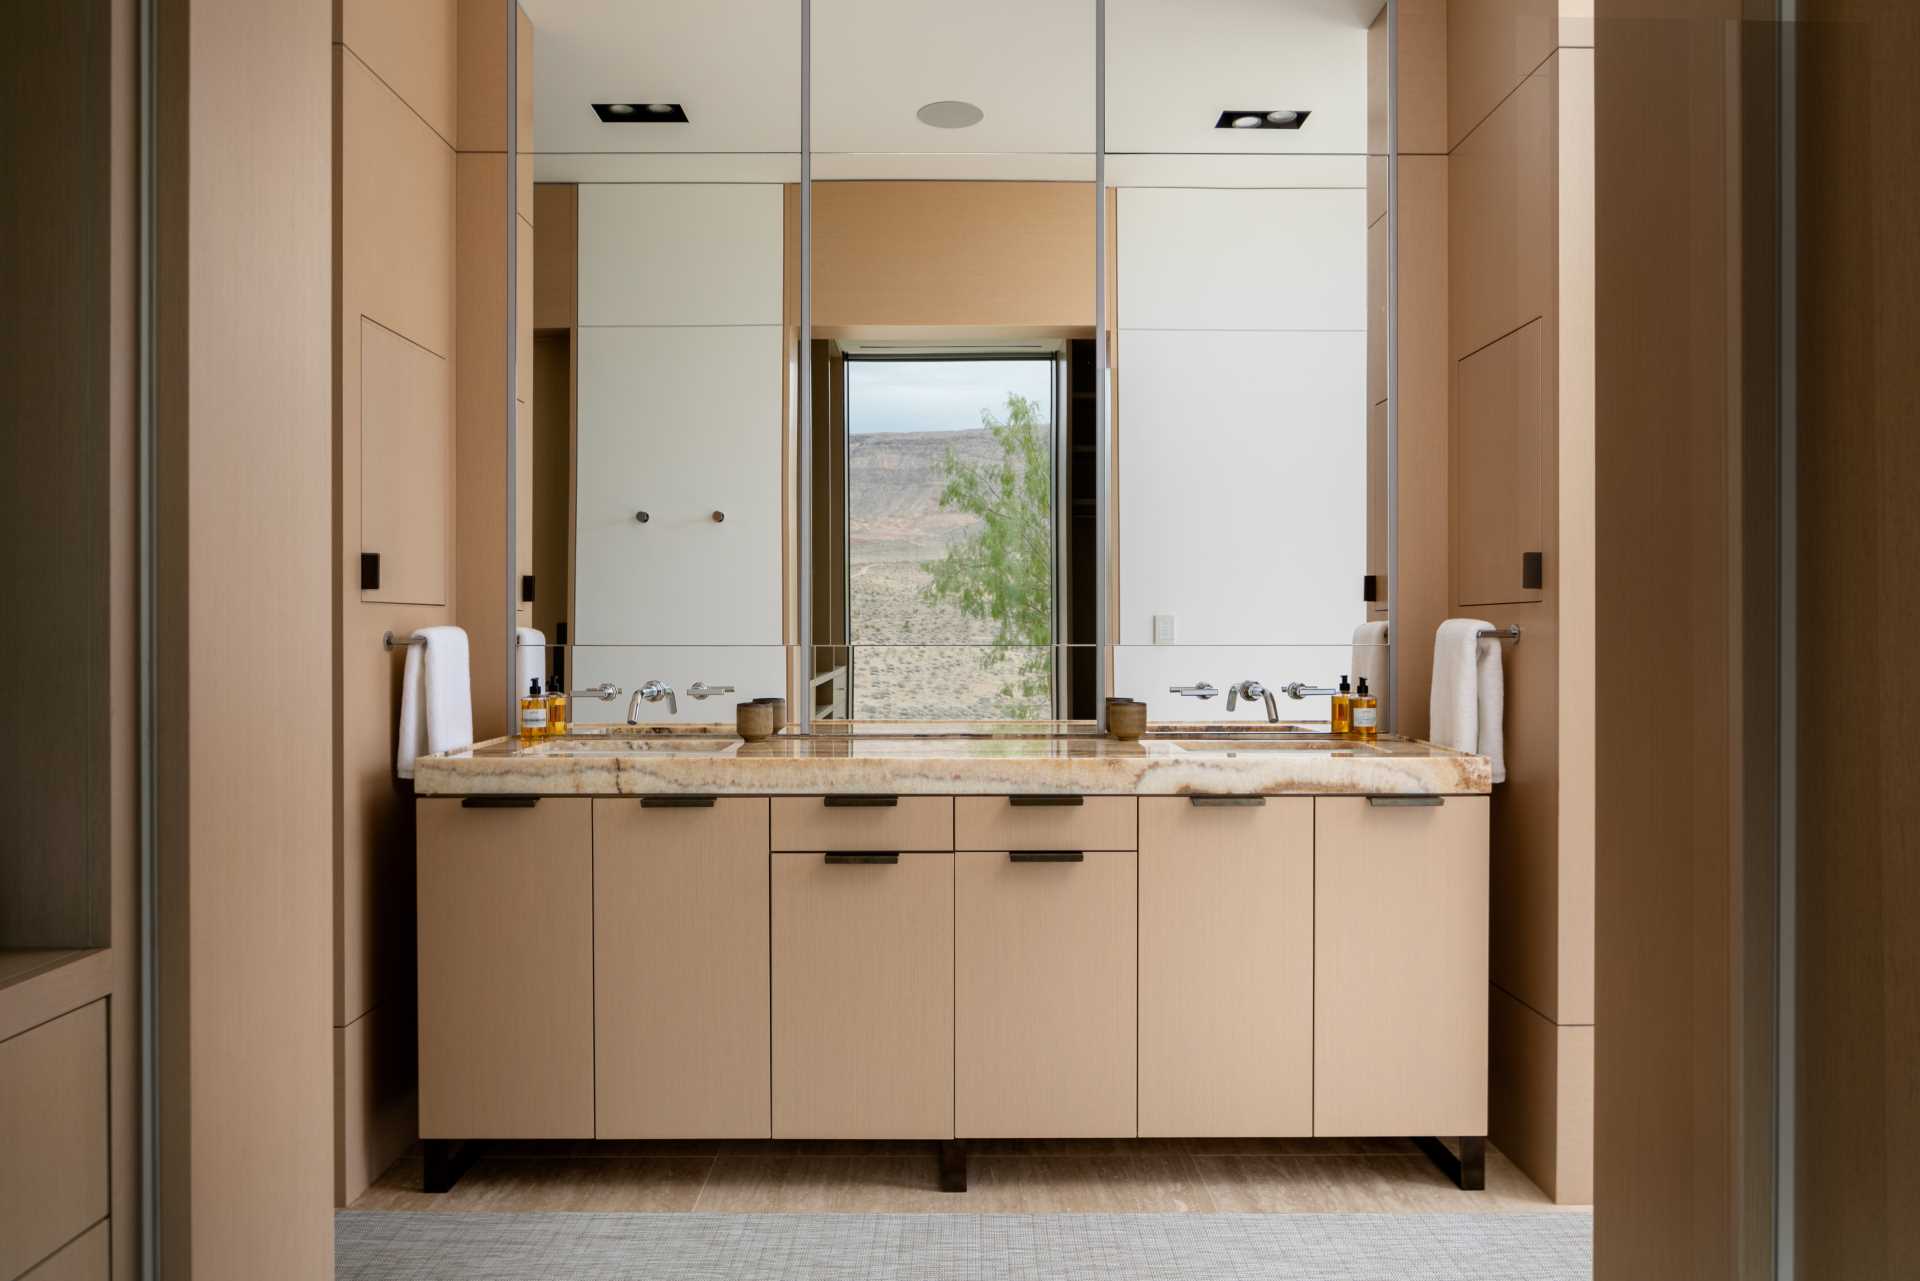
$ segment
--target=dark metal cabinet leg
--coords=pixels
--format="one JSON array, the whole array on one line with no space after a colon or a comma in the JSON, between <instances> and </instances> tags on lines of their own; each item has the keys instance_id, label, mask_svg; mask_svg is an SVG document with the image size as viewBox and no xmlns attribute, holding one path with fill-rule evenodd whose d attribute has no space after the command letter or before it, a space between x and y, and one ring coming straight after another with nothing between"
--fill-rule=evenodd
<instances>
[{"instance_id":1,"label":"dark metal cabinet leg","mask_svg":"<svg viewBox=\"0 0 1920 1281\"><path fill-rule=\"evenodd\" d=\"M444 1193L450 1191L471 1160L464 1140L428 1139L423 1141L423 1191L430 1193Z\"/></svg>"},{"instance_id":2,"label":"dark metal cabinet leg","mask_svg":"<svg viewBox=\"0 0 1920 1281\"><path fill-rule=\"evenodd\" d=\"M967 1150L965 1141L942 1141L939 1154L940 1186L943 1192L966 1192L968 1187Z\"/></svg>"},{"instance_id":3,"label":"dark metal cabinet leg","mask_svg":"<svg viewBox=\"0 0 1920 1281\"><path fill-rule=\"evenodd\" d=\"M1485 1156L1486 1140L1484 1136L1464 1136L1459 1139L1458 1157L1439 1138L1420 1136L1414 1140L1422 1150L1457 1186L1466 1191L1483 1191L1485 1187Z\"/></svg>"}]
</instances>

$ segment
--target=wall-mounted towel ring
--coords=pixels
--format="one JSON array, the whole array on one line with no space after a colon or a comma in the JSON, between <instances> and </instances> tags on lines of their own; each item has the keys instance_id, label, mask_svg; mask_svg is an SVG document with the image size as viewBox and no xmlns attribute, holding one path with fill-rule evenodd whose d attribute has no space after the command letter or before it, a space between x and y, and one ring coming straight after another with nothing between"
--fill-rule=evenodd
<instances>
[{"instance_id":1,"label":"wall-mounted towel ring","mask_svg":"<svg viewBox=\"0 0 1920 1281\"><path fill-rule=\"evenodd\" d=\"M1522 631L1518 624L1511 624L1505 628L1482 629L1477 632L1477 638L1482 639L1492 639L1517 643L1521 640Z\"/></svg>"},{"instance_id":2,"label":"wall-mounted towel ring","mask_svg":"<svg viewBox=\"0 0 1920 1281\"><path fill-rule=\"evenodd\" d=\"M426 638L418 636L409 637L403 640L396 637L390 629L383 634L383 648L388 651L398 648L426 644Z\"/></svg>"}]
</instances>

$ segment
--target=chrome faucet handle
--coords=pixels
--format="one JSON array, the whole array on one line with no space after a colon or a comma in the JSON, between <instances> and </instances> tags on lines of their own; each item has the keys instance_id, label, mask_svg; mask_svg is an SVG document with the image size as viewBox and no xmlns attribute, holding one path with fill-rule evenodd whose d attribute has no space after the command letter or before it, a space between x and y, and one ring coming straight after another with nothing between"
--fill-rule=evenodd
<instances>
[{"instance_id":1,"label":"chrome faucet handle","mask_svg":"<svg viewBox=\"0 0 1920 1281\"><path fill-rule=\"evenodd\" d=\"M1209 683L1203 682L1195 685L1187 686L1175 686L1169 687L1169 692L1183 697L1209 700L1217 696L1220 691Z\"/></svg>"},{"instance_id":2,"label":"chrome faucet handle","mask_svg":"<svg viewBox=\"0 0 1920 1281\"><path fill-rule=\"evenodd\" d=\"M696 700L703 700L712 696L735 693L735 688L731 685L710 685L702 681L696 681L689 689L689 695Z\"/></svg>"},{"instance_id":3,"label":"chrome faucet handle","mask_svg":"<svg viewBox=\"0 0 1920 1281\"><path fill-rule=\"evenodd\" d=\"M1299 701L1309 697L1329 697L1339 693L1338 689L1308 686L1304 682L1296 681L1282 687L1282 691L1295 701Z\"/></svg>"},{"instance_id":4,"label":"chrome faucet handle","mask_svg":"<svg viewBox=\"0 0 1920 1281\"><path fill-rule=\"evenodd\" d=\"M603 682L589 689L573 690L570 696L575 699L590 698L605 702L611 702L623 694L624 690L609 682Z\"/></svg>"},{"instance_id":5,"label":"chrome faucet handle","mask_svg":"<svg viewBox=\"0 0 1920 1281\"><path fill-rule=\"evenodd\" d=\"M641 699L653 704L663 699L668 700L670 714L677 715L677 698L673 689L670 685L656 679L647 681L635 691L630 701L627 720L630 725L638 724L638 707Z\"/></svg>"}]
</instances>

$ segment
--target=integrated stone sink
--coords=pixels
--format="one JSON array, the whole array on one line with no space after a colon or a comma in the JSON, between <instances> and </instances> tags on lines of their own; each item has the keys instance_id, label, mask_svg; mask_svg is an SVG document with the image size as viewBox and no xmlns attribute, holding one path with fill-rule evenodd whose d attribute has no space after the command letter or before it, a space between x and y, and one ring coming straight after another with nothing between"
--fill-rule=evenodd
<instances>
[{"instance_id":1,"label":"integrated stone sink","mask_svg":"<svg viewBox=\"0 0 1920 1281\"><path fill-rule=\"evenodd\" d=\"M1380 748L1363 740L1324 736L1255 737L1250 735L1237 735L1232 737L1197 739L1156 740L1188 753L1221 754L1279 752L1341 752L1351 754L1380 754Z\"/></svg>"},{"instance_id":2,"label":"integrated stone sink","mask_svg":"<svg viewBox=\"0 0 1920 1281\"><path fill-rule=\"evenodd\" d=\"M637 754L666 754L717 753L739 745L742 740L732 736L700 736L676 734L645 738L626 735L590 735L549 741L533 745L533 750L548 755L573 757L626 756Z\"/></svg>"}]
</instances>

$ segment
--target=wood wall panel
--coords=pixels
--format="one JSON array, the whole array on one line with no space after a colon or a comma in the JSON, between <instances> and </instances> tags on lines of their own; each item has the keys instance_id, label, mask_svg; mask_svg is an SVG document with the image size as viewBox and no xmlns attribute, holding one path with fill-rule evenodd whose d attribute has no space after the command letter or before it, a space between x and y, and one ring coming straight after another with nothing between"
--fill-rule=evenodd
<instances>
[{"instance_id":1,"label":"wood wall panel","mask_svg":"<svg viewBox=\"0 0 1920 1281\"><path fill-rule=\"evenodd\" d=\"M0 110L10 174L0 211L0 323L10 342L1 388L9 424L0 439L0 605L14 625L10 657L24 685L61 690L57 715L23 688L0 719L0 765L15 795L33 800L13 807L0 846L0 947L98 947L109 942L109 819L106 805L112 716L108 696L110 460L108 390L126 370L109 364L111 134L110 13L103 0L9 11L9 33L0 57Z\"/></svg>"},{"instance_id":2,"label":"wood wall panel","mask_svg":"<svg viewBox=\"0 0 1920 1281\"><path fill-rule=\"evenodd\" d=\"M1449 146L1455 148L1554 52L1558 40L1560 0L1447 0L1447 114Z\"/></svg>"},{"instance_id":3,"label":"wood wall panel","mask_svg":"<svg viewBox=\"0 0 1920 1281\"><path fill-rule=\"evenodd\" d=\"M537 185L534 197L535 221L541 233L536 237L533 290L533 324L536 330L569 329L575 324L578 250L578 186L574 184L542 184Z\"/></svg>"},{"instance_id":4,"label":"wood wall panel","mask_svg":"<svg viewBox=\"0 0 1920 1281\"><path fill-rule=\"evenodd\" d=\"M22 1277L19 1281L103 1281L111 1275L111 1223L102 1221Z\"/></svg>"},{"instance_id":5,"label":"wood wall panel","mask_svg":"<svg viewBox=\"0 0 1920 1281\"><path fill-rule=\"evenodd\" d=\"M329 895L333 821L330 682L335 562L332 501L333 298L331 9L295 0L188 0L156 7L155 216L155 779L158 926L159 1270L209 1281L267 1276L315 1281L332 1276ZM268 727L302 727L262 749Z\"/></svg>"},{"instance_id":6,"label":"wood wall panel","mask_svg":"<svg viewBox=\"0 0 1920 1281\"><path fill-rule=\"evenodd\" d=\"M813 323L816 336L867 326L951 326L1032 327L1080 332L1089 328L1094 289L1092 190L1082 183L937 182L821 182L813 187Z\"/></svg>"},{"instance_id":7,"label":"wood wall panel","mask_svg":"<svg viewBox=\"0 0 1920 1281\"><path fill-rule=\"evenodd\" d=\"M1450 296L1450 342L1456 359L1470 354L1536 318L1550 315L1555 291L1555 180L1556 128L1553 68L1549 66L1530 76L1452 155L1450 173L1452 288Z\"/></svg>"},{"instance_id":8,"label":"wood wall panel","mask_svg":"<svg viewBox=\"0 0 1920 1281\"><path fill-rule=\"evenodd\" d=\"M349 1205L414 1144L419 1133L418 1118L416 1022L412 993L396 993L346 1026L333 1029L336 1136L334 1156L336 1205Z\"/></svg>"},{"instance_id":9,"label":"wood wall panel","mask_svg":"<svg viewBox=\"0 0 1920 1281\"><path fill-rule=\"evenodd\" d=\"M1912 5L1898 0L1815 0L1801 4L1798 142L1800 329L1799 702L1801 721L1798 856L1799 1167L1795 1170L1797 1274L1871 1281L1920 1275L1920 1088L1920 937L1912 918L1920 899L1920 796L1902 752L1886 750L1920 717L1920 694L1904 673L1920 623L1913 568L1920 559L1920 523L1912 498L1920 484L1920 373L1912 356L1920 337L1920 181L1913 162L1920 149L1920 25Z\"/></svg>"},{"instance_id":10,"label":"wood wall panel","mask_svg":"<svg viewBox=\"0 0 1920 1281\"><path fill-rule=\"evenodd\" d=\"M385 0L338 0L336 38L431 128L450 149L454 145L457 107L456 27L458 0L407 0L406 4Z\"/></svg>"},{"instance_id":11,"label":"wood wall panel","mask_svg":"<svg viewBox=\"0 0 1920 1281\"><path fill-rule=\"evenodd\" d=\"M0 1276L17 1277L108 1213L107 1079L107 1003L103 999L0 1043L0 1151L7 1155L0 1163Z\"/></svg>"}]
</instances>

